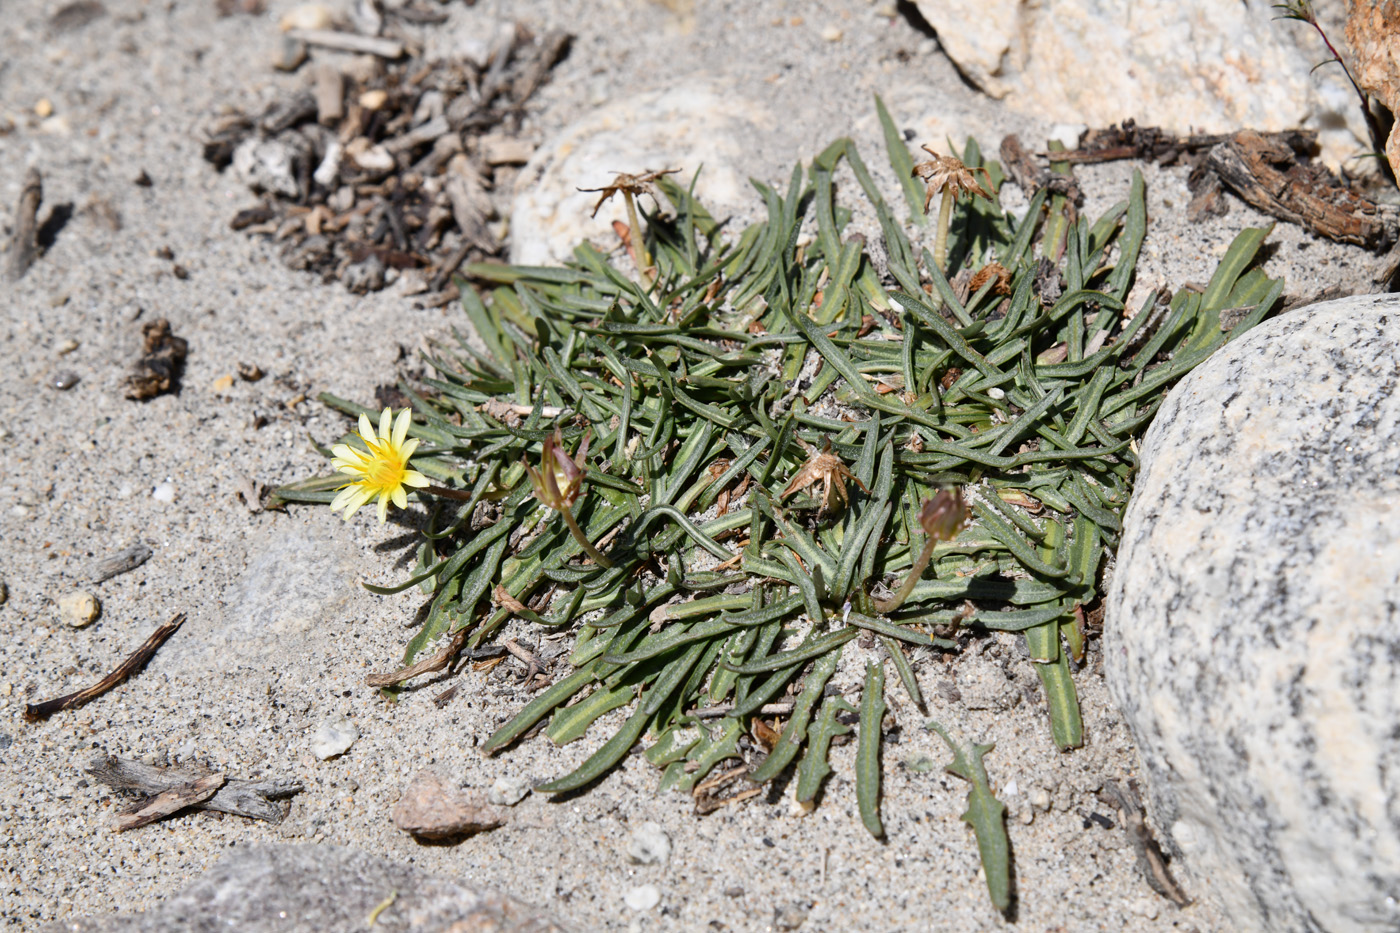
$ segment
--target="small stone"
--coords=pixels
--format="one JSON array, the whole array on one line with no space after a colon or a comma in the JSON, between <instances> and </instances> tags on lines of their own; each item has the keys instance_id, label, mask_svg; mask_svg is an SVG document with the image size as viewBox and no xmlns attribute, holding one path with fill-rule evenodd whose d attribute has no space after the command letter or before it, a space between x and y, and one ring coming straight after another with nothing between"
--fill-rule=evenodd
<instances>
[{"instance_id":1,"label":"small stone","mask_svg":"<svg viewBox=\"0 0 1400 933\"><path fill-rule=\"evenodd\" d=\"M248 382L257 382L263 378L264 373L258 365L240 362L238 365L238 374L241 379Z\"/></svg>"},{"instance_id":2,"label":"small stone","mask_svg":"<svg viewBox=\"0 0 1400 933\"><path fill-rule=\"evenodd\" d=\"M65 391L77 385L81 378L75 373L65 370L58 373L53 376L50 383L53 388L61 391Z\"/></svg>"},{"instance_id":3,"label":"small stone","mask_svg":"<svg viewBox=\"0 0 1400 933\"><path fill-rule=\"evenodd\" d=\"M632 831L628 844L627 853L632 862L639 864L657 864L664 865L668 862L672 847L670 837L658 823L648 821L642 824Z\"/></svg>"},{"instance_id":4,"label":"small stone","mask_svg":"<svg viewBox=\"0 0 1400 933\"><path fill-rule=\"evenodd\" d=\"M284 32L295 30L323 30L332 28L334 24L334 14L328 6L313 3L298 6L283 15L279 22L279 28Z\"/></svg>"},{"instance_id":5,"label":"small stone","mask_svg":"<svg viewBox=\"0 0 1400 933\"><path fill-rule=\"evenodd\" d=\"M435 769L425 768L416 774L393 809L391 819L401 829L424 839L449 839L495 828L503 824L504 818L500 812L482 804L478 798L464 794Z\"/></svg>"},{"instance_id":6,"label":"small stone","mask_svg":"<svg viewBox=\"0 0 1400 933\"><path fill-rule=\"evenodd\" d=\"M281 71L292 72L299 68L307 60L308 52L305 42L293 38L289 36L282 36L278 46L277 51L271 62L274 68Z\"/></svg>"},{"instance_id":7,"label":"small stone","mask_svg":"<svg viewBox=\"0 0 1400 933\"><path fill-rule=\"evenodd\" d=\"M6 682L0 685L0 696L8 697L12 695L13 691L13 687L10 682Z\"/></svg>"},{"instance_id":8,"label":"small stone","mask_svg":"<svg viewBox=\"0 0 1400 933\"><path fill-rule=\"evenodd\" d=\"M838 42L842 39L844 34L842 29L833 25L828 25L822 29L821 36L823 40L834 43Z\"/></svg>"},{"instance_id":9,"label":"small stone","mask_svg":"<svg viewBox=\"0 0 1400 933\"><path fill-rule=\"evenodd\" d=\"M725 888L723 892L724 896L731 898L742 898L745 894L745 890L742 886L732 885Z\"/></svg>"},{"instance_id":10,"label":"small stone","mask_svg":"<svg viewBox=\"0 0 1400 933\"><path fill-rule=\"evenodd\" d=\"M661 891L655 884L645 884L628 890L624 895L623 900L625 905L634 910L641 911L647 911L657 906L661 899Z\"/></svg>"},{"instance_id":11,"label":"small stone","mask_svg":"<svg viewBox=\"0 0 1400 933\"><path fill-rule=\"evenodd\" d=\"M358 101L359 105L365 110L372 112L379 110L384 106L388 99L388 93L382 89L373 89L364 92L359 96Z\"/></svg>"},{"instance_id":12,"label":"small stone","mask_svg":"<svg viewBox=\"0 0 1400 933\"><path fill-rule=\"evenodd\" d=\"M88 626L97 619L100 613L100 603L94 595L84 591L78 591L62 597L59 601L59 606L61 617L64 623L74 628L82 628Z\"/></svg>"},{"instance_id":13,"label":"small stone","mask_svg":"<svg viewBox=\"0 0 1400 933\"><path fill-rule=\"evenodd\" d=\"M1030 796L1031 803L1037 809L1043 812L1048 812L1051 806L1052 801L1050 793L1046 790L1042 788L1037 788Z\"/></svg>"},{"instance_id":14,"label":"small stone","mask_svg":"<svg viewBox=\"0 0 1400 933\"><path fill-rule=\"evenodd\" d=\"M501 777L496 780L488 792L488 800L491 804L501 806L514 806L530 793L531 787L528 781L523 778Z\"/></svg>"},{"instance_id":15,"label":"small stone","mask_svg":"<svg viewBox=\"0 0 1400 933\"><path fill-rule=\"evenodd\" d=\"M220 393L226 392L231 389L234 383L234 376L227 374L220 377L215 380L212 387L215 392Z\"/></svg>"},{"instance_id":16,"label":"small stone","mask_svg":"<svg viewBox=\"0 0 1400 933\"><path fill-rule=\"evenodd\" d=\"M3 581L0 581L0 605L3 605L7 602L9 593L7 584Z\"/></svg>"},{"instance_id":17,"label":"small stone","mask_svg":"<svg viewBox=\"0 0 1400 933\"><path fill-rule=\"evenodd\" d=\"M802 904L792 903L779 910L773 925L779 930L788 931L795 930L802 926L808 916L808 909Z\"/></svg>"},{"instance_id":18,"label":"small stone","mask_svg":"<svg viewBox=\"0 0 1400 933\"><path fill-rule=\"evenodd\" d=\"M67 338L60 343L55 349L57 356L64 356L78 349L80 345L78 341L71 338Z\"/></svg>"},{"instance_id":19,"label":"small stone","mask_svg":"<svg viewBox=\"0 0 1400 933\"><path fill-rule=\"evenodd\" d=\"M170 503L174 501L175 495L175 487L169 482L158 484L152 491L151 496L158 501L166 503Z\"/></svg>"},{"instance_id":20,"label":"small stone","mask_svg":"<svg viewBox=\"0 0 1400 933\"><path fill-rule=\"evenodd\" d=\"M53 115L54 109L52 102L47 98L42 98L36 104L34 108L34 114L41 119L45 119Z\"/></svg>"},{"instance_id":21,"label":"small stone","mask_svg":"<svg viewBox=\"0 0 1400 933\"><path fill-rule=\"evenodd\" d=\"M359 737L360 733L355 723L342 713L336 713L324 720L311 738L311 751L319 759L326 760L346 752Z\"/></svg>"}]
</instances>

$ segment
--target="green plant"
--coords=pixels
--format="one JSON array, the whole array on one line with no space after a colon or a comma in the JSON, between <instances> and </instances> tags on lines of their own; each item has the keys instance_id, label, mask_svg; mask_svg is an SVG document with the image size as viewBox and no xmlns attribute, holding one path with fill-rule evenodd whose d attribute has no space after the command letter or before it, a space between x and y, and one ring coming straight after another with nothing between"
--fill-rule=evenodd
<instances>
[{"instance_id":1,"label":"green plant","mask_svg":"<svg viewBox=\"0 0 1400 933\"><path fill-rule=\"evenodd\" d=\"M433 597L404 662L449 632L476 646L517 616L537 625L575 631L571 668L487 740L484 752L498 753L548 717L547 735L560 745L582 735L607 712L632 704L628 717L580 767L537 789L551 793L578 790L610 771L644 736L663 788L693 791L722 760L741 758L740 735L767 730L770 749L749 780L767 782L796 761L796 799L811 806L829 770L828 749L854 707L822 691L859 635L876 639L915 705L924 704L908 651L950 652L990 631L1022 632L1047 695L1053 742L1066 750L1083 742L1070 659L1084 656L1081 608L1098 600L1102 556L1116 543L1136 461L1131 442L1146 426L1172 383L1271 309L1283 286L1250 267L1268 231L1241 233L1205 290L1154 295L1129 319L1124 303L1147 224L1143 180L1135 174L1128 197L1092 224L1039 190L1020 221L986 201L968 202L949 251L952 270L998 264L972 294L960 293L930 252L916 252L850 140L841 139L793 173L785 194L755 180L768 216L730 241L687 188L656 178L676 215L653 214L633 244L653 257L655 278L631 279L587 243L564 268L470 265L465 273L488 287L485 300L464 286L463 306L474 333L427 357L436 376L401 388L414 402L415 468L467 501L431 501L415 574L383 594L420 586ZM883 662L868 663L858 725L857 784L862 822L878 836L884 674ZM523 458L535 456L589 482L573 526L562 530L528 478ZM842 235L852 213L835 196L842 161L875 211L888 251L888 279L872 264L860 237ZM328 501L331 477L281 488L284 500ZM896 173L906 177L912 160L880 105ZM962 160L999 185L1002 173L969 143ZM977 748L958 758L978 789L988 787ZM1253 308L1228 336L1219 329L1220 310ZM1053 263L1034 254L1045 228L1058 231ZM593 467L561 449L592 436ZM577 558L606 537L610 564ZM762 710L794 690L784 723ZM979 840L997 808L979 797ZM356 416L362 407L325 394L325 403ZM471 532L473 514L488 506L496 519ZM800 229L810 215L815 237L804 245Z\"/></svg>"}]
</instances>

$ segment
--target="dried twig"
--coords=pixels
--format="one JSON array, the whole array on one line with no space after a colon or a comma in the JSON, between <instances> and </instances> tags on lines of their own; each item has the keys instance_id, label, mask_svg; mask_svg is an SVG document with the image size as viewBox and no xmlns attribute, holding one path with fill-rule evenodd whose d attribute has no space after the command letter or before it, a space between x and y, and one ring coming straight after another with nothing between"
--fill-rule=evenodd
<instances>
[{"instance_id":1,"label":"dried twig","mask_svg":"<svg viewBox=\"0 0 1400 933\"><path fill-rule=\"evenodd\" d=\"M366 685L373 687L392 686L424 673L434 672L444 669L461 650L465 643L470 630L464 629L454 634L444 647L430 657L411 665L387 674L371 674L366 679Z\"/></svg>"},{"instance_id":2,"label":"dried twig","mask_svg":"<svg viewBox=\"0 0 1400 933\"><path fill-rule=\"evenodd\" d=\"M392 60L401 57L405 51L404 43L397 40L367 36L330 30L290 30L287 35L292 39L301 41L311 46L317 46L336 50L370 54Z\"/></svg>"},{"instance_id":3,"label":"dried twig","mask_svg":"<svg viewBox=\"0 0 1400 933\"><path fill-rule=\"evenodd\" d=\"M150 547L140 542L117 553L96 561L91 570L92 582L99 583L137 568L147 561L154 554Z\"/></svg>"},{"instance_id":4,"label":"dried twig","mask_svg":"<svg viewBox=\"0 0 1400 933\"><path fill-rule=\"evenodd\" d=\"M31 722L38 721L58 712L78 707L112 689L141 668L170 636L182 625L186 618L185 613L179 613L159 628L134 652L124 662L94 685L82 691L39 703L25 705L24 720Z\"/></svg>"},{"instance_id":5,"label":"dried twig","mask_svg":"<svg viewBox=\"0 0 1400 933\"><path fill-rule=\"evenodd\" d=\"M540 661L530 652L511 639L507 639L503 643L504 647L515 657L528 665L528 670L522 682L530 683L541 669Z\"/></svg>"},{"instance_id":6,"label":"dried twig","mask_svg":"<svg viewBox=\"0 0 1400 933\"><path fill-rule=\"evenodd\" d=\"M186 802L185 806L278 823L285 817L287 808L283 800L303 790L301 782L289 780L254 780L227 779L222 775L213 775L223 779L211 794L199 800ZM96 780L116 790L152 795L162 795L211 776L201 770L154 767L141 762L109 755L104 752L94 756L83 769Z\"/></svg>"},{"instance_id":7,"label":"dried twig","mask_svg":"<svg viewBox=\"0 0 1400 933\"><path fill-rule=\"evenodd\" d=\"M1166 857L1145 821L1142 806L1133 792L1120 786L1116 781L1105 781L1100 800L1119 809L1124 828L1137 856L1139 870L1152 889L1181 907L1190 904L1191 900L1179 886L1169 870Z\"/></svg>"}]
</instances>

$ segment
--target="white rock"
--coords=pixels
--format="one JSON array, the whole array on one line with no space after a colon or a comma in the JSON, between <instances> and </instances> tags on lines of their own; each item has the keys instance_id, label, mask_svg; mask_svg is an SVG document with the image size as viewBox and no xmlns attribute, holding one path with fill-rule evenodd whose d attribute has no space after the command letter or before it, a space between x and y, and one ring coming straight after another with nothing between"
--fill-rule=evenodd
<instances>
[{"instance_id":1,"label":"white rock","mask_svg":"<svg viewBox=\"0 0 1400 933\"><path fill-rule=\"evenodd\" d=\"M235 149L232 159L232 168L236 176L245 184L254 189L294 197L298 196L299 190L294 167L297 151L281 141L262 139L252 135Z\"/></svg>"},{"instance_id":2,"label":"white rock","mask_svg":"<svg viewBox=\"0 0 1400 933\"><path fill-rule=\"evenodd\" d=\"M669 860L672 846L670 837L658 823L648 821L635 828L629 838L627 853L631 861L638 864L656 864L665 865Z\"/></svg>"},{"instance_id":3,"label":"white rock","mask_svg":"<svg viewBox=\"0 0 1400 933\"><path fill-rule=\"evenodd\" d=\"M1339 68L1312 70L1326 55L1312 30L1302 23L1280 19L1268 3L1223 3L1218 0L1059 0L916 0L916 6L937 32L941 46L968 79L1021 112L1049 120L1103 126L1128 118L1177 131L1228 132L1244 127L1275 131L1303 126L1320 130L1325 158L1334 163L1361 150L1368 134L1353 95L1341 93L1346 83ZM1340 19L1329 32L1341 36Z\"/></svg>"},{"instance_id":4,"label":"white rock","mask_svg":"<svg viewBox=\"0 0 1400 933\"><path fill-rule=\"evenodd\" d=\"M1358 296L1299 309L1247 332L1203 364L1172 391L1143 440L1141 472L1127 514L1107 604L1105 668L1110 687L1137 741L1146 770L1149 809L1178 855L1188 893L1214 896L1237 931L1356 931L1400 928L1400 813L1394 803L1400 791L1400 546L1400 304L1395 296Z\"/></svg>"},{"instance_id":5,"label":"white rock","mask_svg":"<svg viewBox=\"0 0 1400 933\"><path fill-rule=\"evenodd\" d=\"M297 6L283 15L279 21L279 28L284 32L294 30L320 30L329 29L334 26L334 13L327 5L311 3Z\"/></svg>"},{"instance_id":6,"label":"white rock","mask_svg":"<svg viewBox=\"0 0 1400 933\"><path fill-rule=\"evenodd\" d=\"M360 737L360 732L356 724L341 712L332 715L320 724L311 740L311 750L316 757L325 760L344 753Z\"/></svg>"},{"instance_id":7,"label":"white rock","mask_svg":"<svg viewBox=\"0 0 1400 933\"><path fill-rule=\"evenodd\" d=\"M531 792L531 785L527 779L516 777L501 777L496 779L488 792L488 800L491 804L499 806L514 806Z\"/></svg>"},{"instance_id":8,"label":"white rock","mask_svg":"<svg viewBox=\"0 0 1400 933\"><path fill-rule=\"evenodd\" d=\"M59 603L60 614L64 623L74 628L82 628L88 626L97 619L100 613L100 604L98 600L93 594L83 591L76 591L60 598Z\"/></svg>"},{"instance_id":9,"label":"white rock","mask_svg":"<svg viewBox=\"0 0 1400 933\"><path fill-rule=\"evenodd\" d=\"M605 186L618 173L681 168L673 178L684 188L703 163L695 194L717 218L736 210L751 208L757 197L747 180L751 159L746 156L756 134L775 128L775 120L762 106L732 91L722 93L694 79L677 88L633 95L584 116L542 145L517 177L511 215L511 262L529 264L555 263L571 257L574 247L588 238L607 251L619 245L610 223L626 219L623 198L615 197L590 216L600 195L577 190ZM649 198L642 198L647 211L653 209Z\"/></svg>"},{"instance_id":10,"label":"white rock","mask_svg":"<svg viewBox=\"0 0 1400 933\"><path fill-rule=\"evenodd\" d=\"M151 494L153 498L160 502L169 503L174 501L175 495L175 489L173 485L169 483L161 483L154 487Z\"/></svg>"},{"instance_id":11,"label":"white rock","mask_svg":"<svg viewBox=\"0 0 1400 933\"><path fill-rule=\"evenodd\" d=\"M661 897L661 892L655 884L645 884L630 889L624 895L623 899L626 906L634 910L641 911L650 910L659 904Z\"/></svg>"}]
</instances>

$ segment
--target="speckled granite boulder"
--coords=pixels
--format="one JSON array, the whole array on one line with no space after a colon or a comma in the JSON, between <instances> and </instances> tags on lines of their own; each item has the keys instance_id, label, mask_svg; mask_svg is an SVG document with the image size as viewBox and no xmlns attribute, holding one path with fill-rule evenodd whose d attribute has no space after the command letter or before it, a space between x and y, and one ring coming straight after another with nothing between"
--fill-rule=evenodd
<instances>
[{"instance_id":1,"label":"speckled granite boulder","mask_svg":"<svg viewBox=\"0 0 1400 933\"><path fill-rule=\"evenodd\" d=\"M473 889L455 881L345 847L304 844L239 846L186 888L149 911L133 915L110 915L62 922L45 928L50 933L209 933L237 930L241 933L323 933L371 929L379 933L564 933L564 928L546 916L505 896Z\"/></svg>"},{"instance_id":2,"label":"speckled granite boulder","mask_svg":"<svg viewBox=\"0 0 1400 933\"><path fill-rule=\"evenodd\" d=\"M1400 929L1400 330L1400 299L1370 295L1317 304L1268 322L1224 348L1174 389L1145 437L1140 478L1128 510L1105 622L1108 683L1138 742L1147 775L1150 811L1183 865L1191 894L1217 898L1238 931L1367 931Z\"/></svg>"}]
</instances>

